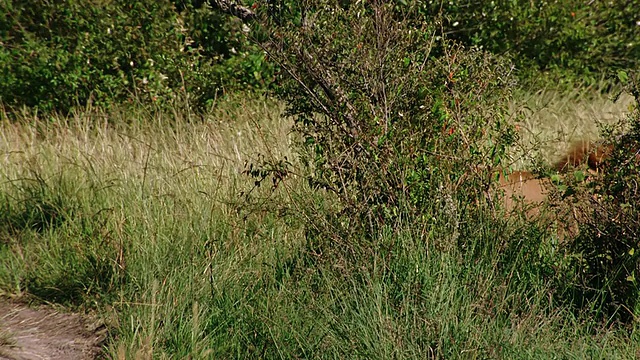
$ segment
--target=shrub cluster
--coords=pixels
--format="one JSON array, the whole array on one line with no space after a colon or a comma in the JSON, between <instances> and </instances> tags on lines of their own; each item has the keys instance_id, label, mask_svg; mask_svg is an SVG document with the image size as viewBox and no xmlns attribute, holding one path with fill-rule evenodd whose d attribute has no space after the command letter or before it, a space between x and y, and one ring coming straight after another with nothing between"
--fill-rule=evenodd
<instances>
[{"instance_id":1,"label":"shrub cluster","mask_svg":"<svg viewBox=\"0 0 640 360\"><path fill-rule=\"evenodd\" d=\"M3 80L0 84L0 102L11 107L36 107L42 110L66 112L76 106L101 105L133 99L147 103L167 103L172 105L177 96L188 94L193 106L203 105L220 94L223 89L237 90L263 86L273 69L264 63L263 58L242 34L242 24L202 6L198 8L190 4L180 4L178 9L170 0L111 1L101 4L86 1L70 2L29 1L4 1L0 3L0 68Z\"/></svg>"},{"instance_id":2,"label":"shrub cluster","mask_svg":"<svg viewBox=\"0 0 640 360\"><path fill-rule=\"evenodd\" d=\"M546 253L539 241L550 233L529 224L506 231L488 200L493 176L506 165L505 151L517 138L512 125L506 118L506 100L514 86L510 64L490 53L444 40L436 40L437 28L402 20L416 18L419 7L391 5L382 1L341 5L329 0L317 0L306 4L306 8L284 7L284 12L301 16L274 20L268 15L260 21L264 32L272 35L265 44L269 54L283 69L279 93L288 105L288 115L293 116L300 141L301 156L311 188L322 191L327 201L309 206L303 218L308 222L307 236L315 253L340 252L337 257L367 254L384 244L370 243L380 232L397 230L405 226L422 230L443 249L474 250L484 257L487 247L499 252L505 268L523 256L530 270L558 283L562 293L571 292L571 301L578 301L580 312L586 307L597 308L599 315L611 316L625 306L627 315L634 314L638 293L636 274L638 270L637 239L638 224L637 171L637 130L623 137L603 185L589 188L588 197L596 200L589 207L598 211L582 210L584 228L577 239L567 241L569 261L556 251ZM260 182L272 175L275 185L288 173L286 162L266 164L265 171L249 170ZM510 231L515 236L527 235L518 242L506 239ZM575 276L566 282L564 271ZM549 264L570 264L561 269ZM496 244L478 243L480 239Z\"/></svg>"},{"instance_id":3,"label":"shrub cluster","mask_svg":"<svg viewBox=\"0 0 640 360\"><path fill-rule=\"evenodd\" d=\"M579 208L581 231L578 237L570 243L570 250L573 255L573 271L576 277L573 283L573 299L581 306L587 305L596 313L605 314L608 318L619 319L629 323L638 313L640 263L639 240L640 232L640 194L639 185L640 153L640 79L635 78L629 88L636 100L636 110L630 115L631 130L620 136L611 137L613 149L611 158L607 160L605 174L593 184L582 197Z\"/></svg>"},{"instance_id":4,"label":"shrub cluster","mask_svg":"<svg viewBox=\"0 0 640 360\"><path fill-rule=\"evenodd\" d=\"M509 64L486 52L434 39L434 27L424 23L419 27L402 19L414 17L419 8L413 5L399 6L380 1L343 4L322 0L309 3L302 9L293 4L282 4L282 12L302 16L274 19L268 15L262 20L263 33L273 34L266 43L268 54L284 69L278 92L288 105L287 115L295 117L297 133L301 136L300 150L312 188L323 190L334 206L329 210L309 209L310 229L320 237L353 250L355 239L368 238L386 228L396 228L399 223L449 228L453 237L442 234L443 246L452 246L471 227L466 220L485 205L491 170L502 163L506 149L515 139L514 129L506 120L506 100L514 85Z\"/></svg>"},{"instance_id":5,"label":"shrub cluster","mask_svg":"<svg viewBox=\"0 0 640 360\"><path fill-rule=\"evenodd\" d=\"M555 78L570 82L594 82L606 75L610 76L623 69L634 69L640 67L640 43L638 32L640 28L636 1L585 1L575 0L558 2L521 0L513 1L475 1L424 2L424 12L429 16L442 12L446 19L443 25L443 32L449 37L470 45L478 45L495 54L506 54L512 58L520 71L521 78L535 81L540 71L557 73Z\"/></svg>"},{"instance_id":6,"label":"shrub cluster","mask_svg":"<svg viewBox=\"0 0 640 360\"><path fill-rule=\"evenodd\" d=\"M4 79L0 87L0 101L11 107L27 106L66 112L75 106L91 103L101 105L135 98L139 101L172 103L179 94L187 96L194 106L203 107L225 91L263 89L273 83L275 66L266 60L261 49L243 33L251 30L238 21L213 9L204 1L164 0L112 1L101 4L87 1L53 2L28 1L5 1L0 4L0 70ZM637 38L638 22L633 1L607 2L587 2L575 0L568 2L524 1L498 2L485 0L458 2L413 2L419 9L410 16L403 17L401 21L419 28L425 23L432 24L435 31L468 47L479 46L496 55L513 58L522 79L539 79L539 71L551 71L566 79L594 82L606 74L640 66L640 43ZM301 15L292 2L276 1L263 6L273 19L300 21ZM398 2L394 11L402 12L403 2ZM250 35L264 36L252 31ZM252 7L260 8L257 1Z\"/></svg>"}]
</instances>

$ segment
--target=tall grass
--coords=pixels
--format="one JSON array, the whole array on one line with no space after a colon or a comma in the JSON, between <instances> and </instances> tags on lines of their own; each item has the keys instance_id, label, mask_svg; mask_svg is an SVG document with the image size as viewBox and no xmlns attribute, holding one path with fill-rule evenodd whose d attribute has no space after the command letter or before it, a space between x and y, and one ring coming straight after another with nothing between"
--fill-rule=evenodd
<instances>
[{"instance_id":1,"label":"tall grass","mask_svg":"<svg viewBox=\"0 0 640 360\"><path fill-rule=\"evenodd\" d=\"M112 334L104 352L111 358L534 358L633 358L640 350L637 331L610 330L575 316L554 299L558 287L544 272L553 270L551 253L555 250L536 226L493 228L495 223L476 218L465 247L443 246L451 242L445 228L415 229L402 227L375 234L371 247L352 258L353 264L317 251L305 238L303 216L287 216L287 212L302 212L300 198L320 202L322 194L312 192L302 180L293 177L275 191L253 187L253 180L241 175L247 162L257 161L259 155L292 158L290 124L279 117L283 109L274 102L261 99L228 103L201 120L182 113L159 114L142 109L105 112L83 112L69 118L40 119L31 113L15 122L2 121L0 135L0 292L97 312L105 318ZM241 194L250 191L263 205L251 208Z\"/></svg>"}]
</instances>

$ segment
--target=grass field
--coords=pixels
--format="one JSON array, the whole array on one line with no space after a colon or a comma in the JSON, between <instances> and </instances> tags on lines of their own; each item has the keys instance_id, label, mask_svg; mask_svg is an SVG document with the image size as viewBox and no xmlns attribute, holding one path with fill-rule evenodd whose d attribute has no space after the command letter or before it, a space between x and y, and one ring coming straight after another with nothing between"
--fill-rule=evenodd
<instances>
[{"instance_id":1,"label":"grass field","mask_svg":"<svg viewBox=\"0 0 640 360\"><path fill-rule=\"evenodd\" d=\"M289 121L279 118L283 107L271 101L257 99L226 102L202 121L181 113L160 115L145 111L86 112L67 118L40 118L27 114L16 122L2 121L0 135L0 294L62 304L72 309L95 312L104 318L112 333L104 351L109 359L191 358L524 358L637 358L640 354L640 338L637 329L606 327L600 322L579 317L554 300L556 285L547 281L540 262L556 248L549 244L514 247L507 257L491 252L491 246L477 246L485 255L473 261L454 247L441 247L437 232L426 237L417 228L373 235L392 247L373 247L375 264L345 264L309 250L301 217L282 216L282 209L297 211L295 198L320 198L294 177L275 192L253 187L253 180L241 174L246 165L262 157L295 159ZM541 93L521 96L513 104L513 114L520 114L521 149L513 152L540 156L551 161L572 140L597 137L597 121L612 123L629 110L629 96L613 104L606 95ZM471 244L490 242L501 229L481 228ZM531 244L521 239L540 237L536 232L511 232L514 244ZM529 161L516 158L514 167L526 167ZM251 191L254 199L249 204L241 194Z\"/></svg>"}]
</instances>

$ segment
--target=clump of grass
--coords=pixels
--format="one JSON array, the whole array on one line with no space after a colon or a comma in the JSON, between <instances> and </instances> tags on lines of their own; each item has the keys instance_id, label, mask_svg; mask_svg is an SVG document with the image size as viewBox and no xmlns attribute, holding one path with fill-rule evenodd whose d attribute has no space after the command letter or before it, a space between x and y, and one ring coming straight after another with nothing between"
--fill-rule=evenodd
<instances>
[{"instance_id":1,"label":"clump of grass","mask_svg":"<svg viewBox=\"0 0 640 360\"><path fill-rule=\"evenodd\" d=\"M0 355L2 355L2 347L13 347L17 344L13 336L10 332L6 330L0 329Z\"/></svg>"},{"instance_id":2,"label":"clump of grass","mask_svg":"<svg viewBox=\"0 0 640 360\"><path fill-rule=\"evenodd\" d=\"M0 232L9 235L26 230L31 230L41 233L57 227L63 224L73 211L73 205L65 202L65 198L55 189L51 189L49 182L38 174L33 174L33 176L15 180L11 184L13 187L9 193L3 193L2 197L6 198L13 197L13 199L6 199L1 203L5 206L0 213ZM18 206L12 207L13 203Z\"/></svg>"}]
</instances>

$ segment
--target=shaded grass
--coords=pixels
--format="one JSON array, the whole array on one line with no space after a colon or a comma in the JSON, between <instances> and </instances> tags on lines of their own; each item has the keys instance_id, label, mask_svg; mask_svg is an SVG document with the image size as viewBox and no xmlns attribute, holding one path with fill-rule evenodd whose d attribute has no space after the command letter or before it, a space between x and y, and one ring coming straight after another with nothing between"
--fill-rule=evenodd
<instances>
[{"instance_id":1,"label":"shaded grass","mask_svg":"<svg viewBox=\"0 0 640 360\"><path fill-rule=\"evenodd\" d=\"M442 245L452 241L446 228L433 227L424 232L404 227L376 234L348 262L313 246L304 235L304 217L281 214L301 212L299 198L320 202L324 194L311 191L295 176L273 193L259 187L251 193L260 206L250 207L239 194L252 187L251 180L240 175L247 162L255 161L258 155L292 159L290 125L279 117L282 109L275 103L255 100L226 104L200 122L183 114L154 114L143 110L79 114L72 118L35 119L29 116L16 123L3 122L0 143L1 164L0 291L78 307L95 309L107 319L113 334L106 350L112 358L633 358L640 351L637 330L607 328L575 316L554 299L559 285L549 280L558 257L555 248L535 225L495 228L495 222L477 218L466 233L466 248Z\"/></svg>"}]
</instances>

